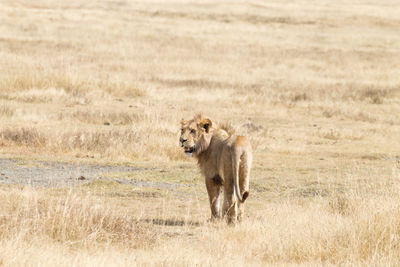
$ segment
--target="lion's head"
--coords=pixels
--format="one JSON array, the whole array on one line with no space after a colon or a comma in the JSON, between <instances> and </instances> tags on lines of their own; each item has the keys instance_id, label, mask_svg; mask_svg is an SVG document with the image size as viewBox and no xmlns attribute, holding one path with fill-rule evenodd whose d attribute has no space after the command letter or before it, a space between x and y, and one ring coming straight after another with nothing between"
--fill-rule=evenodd
<instances>
[{"instance_id":1,"label":"lion's head","mask_svg":"<svg viewBox=\"0 0 400 267\"><path fill-rule=\"evenodd\" d=\"M211 138L212 134L212 124L211 119L205 118L201 115L197 115L191 120L187 121L183 119L181 121L181 128L180 143L184 150L185 155L189 156L198 155L207 149L210 143Z\"/></svg>"}]
</instances>

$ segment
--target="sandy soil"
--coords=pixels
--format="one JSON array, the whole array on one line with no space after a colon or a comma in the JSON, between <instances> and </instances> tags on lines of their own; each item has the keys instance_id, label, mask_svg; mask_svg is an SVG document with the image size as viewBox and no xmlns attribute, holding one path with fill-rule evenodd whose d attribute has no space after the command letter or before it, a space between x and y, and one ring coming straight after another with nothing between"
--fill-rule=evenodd
<instances>
[{"instance_id":1,"label":"sandy soil","mask_svg":"<svg viewBox=\"0 0 400 267\"><path fill-rule=\"evenodd\" d=\"M191 185L166 182L156 182L140 181L121 178L121 173L126 174L133 172L146 170L146 168L141 168L130 166L116 166L81 163L69 163L61 162L41 161L33 160L29 161L14 159L9 159L0 159L0 183L7 184L22 184L35 186L54 187L62 187L76 185L86 183L96 179L109 180L113 180L123 184L127 184L142 187L149 187L169 189L173 189ZM118 176L118 178L112 178L113 175Z\"/></svg>"}]
</instances>

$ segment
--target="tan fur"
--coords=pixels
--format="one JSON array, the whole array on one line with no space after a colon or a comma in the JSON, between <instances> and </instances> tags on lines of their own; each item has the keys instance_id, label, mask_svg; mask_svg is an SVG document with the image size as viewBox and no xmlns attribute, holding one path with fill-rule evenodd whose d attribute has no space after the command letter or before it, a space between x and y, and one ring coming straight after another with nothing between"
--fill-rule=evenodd
<instances>
[{"instance_id":1,"label":"tan fur","mask_svg":"<svg viewBox=\"0 0 400 267\"><path fill-rule=\"evenodd\" d=\"M230 127L224 126L219 127L209 119L197 114L192 120L187 121L182 119L181 124L182 126L181 131L180 142L187 154L194 156L197 160L201 171L204 176L209 197L211 210L211 218L213 219L227 215L228 222L234 222L243 218L244 212L244 202L249 194L249 178L252 161L252 151L250 143L245 136L237 136ZM222 216L219 208L220 196L222 191L224 191L224 199Z\"/></svg>"}]
</instances>

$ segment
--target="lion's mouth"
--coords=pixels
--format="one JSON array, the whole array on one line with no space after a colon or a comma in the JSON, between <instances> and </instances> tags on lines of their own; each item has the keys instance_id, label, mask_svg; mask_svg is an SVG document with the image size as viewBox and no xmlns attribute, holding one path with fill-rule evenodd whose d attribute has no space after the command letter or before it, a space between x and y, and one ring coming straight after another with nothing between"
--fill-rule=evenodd
<instances>
[{"instance_id":1,"label":"lion's mouth","mask_svg":"<svg viewBox=\"0 0 400 267\"><path fill-rule=\"evenodd\" d=\"M195 151L195 147L184 147L184 153L187 154L191 154Z\"/></svg>"}]
</instances>

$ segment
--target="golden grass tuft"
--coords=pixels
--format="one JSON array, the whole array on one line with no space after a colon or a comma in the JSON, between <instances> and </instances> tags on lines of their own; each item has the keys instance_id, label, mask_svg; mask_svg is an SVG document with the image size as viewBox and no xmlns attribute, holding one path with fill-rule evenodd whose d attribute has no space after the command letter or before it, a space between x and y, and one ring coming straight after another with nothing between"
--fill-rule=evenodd
<instances>
[{"instance_id":1,"label":"golden grass tuft","mask_svg":"<svg viewBox=\"0 0 400 267\"><path fill-rule=\"evenodd\" d=\"M12 107L11 107L8 105L1 105L0 108L0 117L4 117L8 118L12 117L15 113L16 109Z\"/></svg>"},{"instance_id":2,"label":"golden grass tuft","mask_svg":"<svg viewBox=\"0 0 400 267\"><path fill-rule=\"evenodd\" d=\"M0 235L2 240L22 239L27 241L33 238L42 238L74 247L88 248L104 243L114 243L133 248L143 248L154 245L158 234L149 231L149 227L138 221L139 217L134 214L115 209L103 199L89 195L80 195L71 191L59 196L48 196L44 191L37 191L29 188L17 189L3 188L0 193L1 205Z\"/></svg>"},{"instance_id":3,"label":"golden grass tuft","mask_svg":"<svg viewBox=\"0 0 400 267\"><path fill-rule=\"evenodd\" d=\"M41 147L46 146L46 142L47 142L45 135L37 130L36 128L27 128L24 127L15 129L11 128L6 128L0 132L1 139L6 142L10 142L15 144L16 145L26 145L36 147Z\"/></svg>"}]
</instances>

